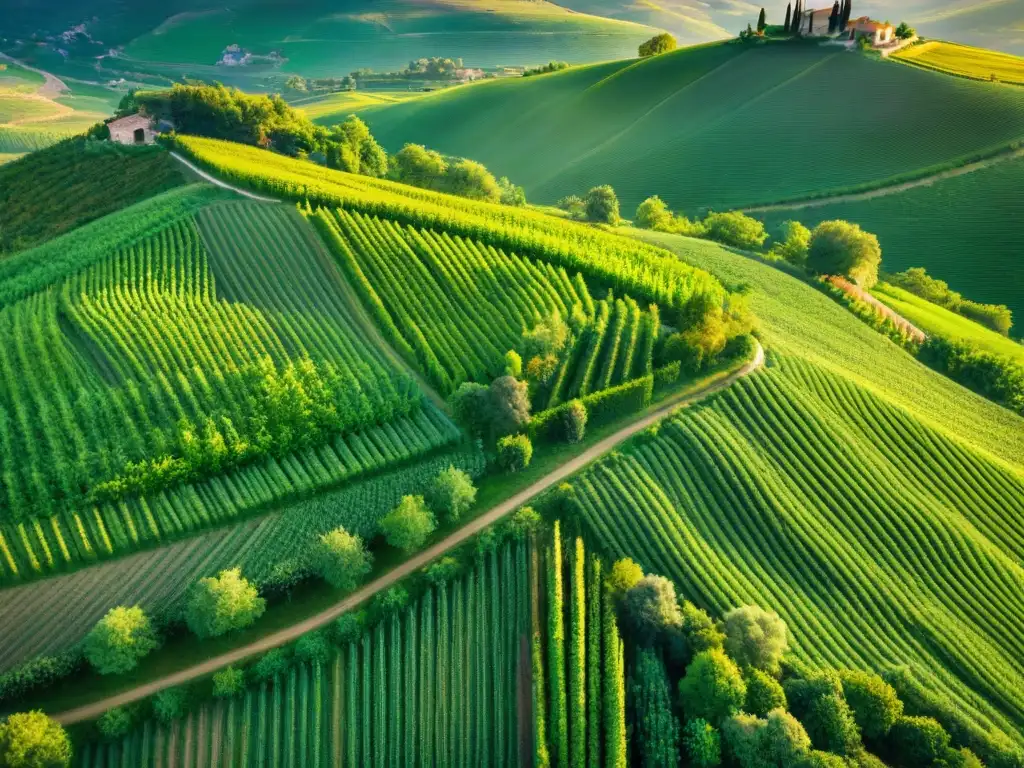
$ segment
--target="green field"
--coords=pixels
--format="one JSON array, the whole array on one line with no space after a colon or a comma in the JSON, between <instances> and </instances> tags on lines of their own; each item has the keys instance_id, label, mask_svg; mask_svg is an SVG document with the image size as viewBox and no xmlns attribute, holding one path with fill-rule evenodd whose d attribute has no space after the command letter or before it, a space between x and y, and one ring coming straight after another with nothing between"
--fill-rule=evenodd
<instances>
[{"instance_id":1,"label":"green field","mask_svg":"<svg viewBox=\"0 0 1024 768\"><path fill-rule=\"evenodd\" d=\"M412 141L484 163L493 172L522 184L531 200L548 204L567 194L581 194L594 185L608 183L616 189L628 217L648 195L657 194L673 208L690 214L705 209L723 210L844 190L943 165L1024 137L1024 91L999 85L978 83L818 46L779 43L750 47L732 43L685 49L651 59L578 69L519 81L487 82L360 112L378 139L390 151ZM851 106L850 90L873 94Z\"/></svg>"},{"instance_id":2,"label":"green field","mask_svg":"<svg viewBox=\"0 0 1024 768\"><path fill-rule=\"evenodd\" d=\"M88 17L87 28L103 46L80 38L63 47L70 54L64 62L51 46L12 47L11 53L61 77L138 80L142 76L179 80L185 75L258 89L280 89L289 73L313 77L339 77L360 68L397 72L415 58L437 56L463 59L468 66L531 65L558 58L576 63L627 56L659 30L637 24L569 11L553 3L522 0L430 0L424 3L407 0L317 0L297 6L282 0L246 0L227 8L180 0L140 13L135 5L115 0L100 0L64 10L69 21L51 31L58 33ZM217 66L226 48L233 44L258 57L241 66ZM25 23L26 34L57 22L26 11L10 24ZM95 59L117 46L124 46L119 56ZM99 66L99 75L84 76L86 64Z\"/></svg>"},{"instance_id":3,"label":"green field","mask_svg":"<svg viewBox=\"0 0 1024 768\"><path fill-rule=\"evenodd\" d=\"M1021 556L1024 551L1024 478L1000 468L844 378L790 356L775 355L768 370L743 380L708 403L663 424L657 434L623 456L607 460L574 482L590 530L613 556L632 555L647 569L672 576L683 594L717 615L735 605L754 603L775 608L789 624L793 654L802 665L881 669L908 664L926 688L950 697L980 727L1001 730L1021 744L1024 704L1019 695L1024 680L1019 663L1024 615Z\"/></svg>"},{"instance_id":4,"label":"green field","mask_svg":"<svg viewBox=\"0 0 1024 768\"><path fill-rule=\"evenodd\" d=\"M795 218L811 228L820 221L838 218L856 222L866 230L877 234L882 248L884 268L891 273L920 265L971 300L1010 306L1016 318L1024 318L1024 297L1020 289L1020 263L1016 255L1024 249L1024 229L1019 224L1020 214L1019 191L1024 183L1024 157L1018 157L960 176L939 180L932 184L877 198L794 210L779 210L757 215L774 235L782 221Z\"/></svg>"},{"instance_id":5,"label":"green field","mask_svg":"<svg viewBox=\"0 0 1024 768\"><path fill-rule=\"evenodd\" d=\"M411 98L422 97L422 93L392 92L372 92L356 90L330 94L323 96L307 97L289 102L292 106L301 111L311 120L326 125L342 122L348 115L370 106L376 106L395 103Z\"/></svg>"},{"instance_id":6,"label":"green field","mask_svg":"<svg viewBox=\"0 0 1024 768\"><path fill-rule=\"evenodd\" d=\"M1024 85L1024 59L1019 57L988 50L939 41L931 41L907 48L894 55L895 59L939 71L981 80L996 80L1003 82Z\"/></svg>"},{"instance_id":7,"label":"green field","mask_svg":"<svg viewBox=\"0 0 1024 768\"><path fill-rule=\"evenodd\" d=\"M362 334L362 311L350 304L336 272L306 220L288 206L224 205L195 212L222 194L202 186L166 193L5 261L0 277L6 293L0 323L4 351L0 356L4 412L15 415L3 421L3 521L0 525L3 581L9 582L150 546L346 480L437 447L436 429L422 430L416 421L422 398L412 380ZM56 251L64 261L45 258Z\"/></svg>"},{"instance_id":8,"label":"green field","mask_svg":"<svg viewBox=\"0 0 1024 768\"><path fill-rule=\"evenodd\" d=\"M78 137L34 153L23 162L0 171L0 254L6 254L34 246L107 214L184 183L181 167L162 149L151 147L139 148L87 141Z\"/></svg>"},{"instance_id":9,"label":"green field","mask_svg":"<svg viewBox=\"0 0 1024 768\"><path fill-rule=\"evenodd\" d=\"M928 334L934 334L950 339L968 341L989 352L1009 357L1024 365L1024 346L980 324L895 286L883 282L872 288L871 294Z\"/></svg>"}]
</instances>

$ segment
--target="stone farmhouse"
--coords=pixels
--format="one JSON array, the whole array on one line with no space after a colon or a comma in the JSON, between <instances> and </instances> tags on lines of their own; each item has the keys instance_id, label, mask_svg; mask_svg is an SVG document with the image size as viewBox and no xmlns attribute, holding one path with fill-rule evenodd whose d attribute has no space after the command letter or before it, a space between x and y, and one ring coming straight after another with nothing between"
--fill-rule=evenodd
<instances>
[{"instance_id":1,"label":"stone farmhouse","mask_svg":"<svg viewBox=\"0 0 1024 768\"><path fill-rule=\"evenodd\" d=\"M830 35L830 18L834 9L830 6L829 8L816 10L808 10L804 11L801 17L801 21L800 34L809 37L824 37Z\"/></svg>"},{"instance_id":2,"label":"stone farmhouse","mask_svg":"<svg viewBox=\"0 0 1024 768\"><path fill-rule=\"evenodd\" d=\"M866 16L850 21L848 25L849 39L854 40L865 37L873 46L878 47L891 44L895 37L895 28L890 24L872 20Z\"/></svg>"},{"instance_id":3,"label":"stone farmhouse","mask_svg":"<svg viewBox=\"0 0 1024 768\"><path fill-rule=\"evenodd\" d=\"M154 127L152 118L139 114L134 114L112 121L107 124L110 134L111 141L123 144L150 144L154 143L157 133Z\"/></svg>"}]
</instances>

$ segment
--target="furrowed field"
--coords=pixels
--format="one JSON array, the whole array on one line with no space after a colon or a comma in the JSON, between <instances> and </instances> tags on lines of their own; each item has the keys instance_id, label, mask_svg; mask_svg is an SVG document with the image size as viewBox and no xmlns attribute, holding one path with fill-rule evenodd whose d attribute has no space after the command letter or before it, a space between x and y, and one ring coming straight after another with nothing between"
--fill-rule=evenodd
<instances>
[{"instance_id":1,"label":"furrowed field","mask_svg":"<svg viewBox=\"0 0 1024 768\"><path fill-rule=\"evenodd\" d=\"M1008 54L946 42L930 41L898 51L894 57L900 61L931 69L980 80L996 80L1007 83L1024 84L1024 59Z\"/></svg>"},{"instance_id":2,"label":"furrowed field","mask_svg":"<svg viewBox=\"0 0 1024 768\"><path fill-rule=\"evenodd\" d=\"M333 640L322 658L304 659L300 644L291 659L264 681L256 663L245 691L232 698L198 703L185 718L166 723L148 719L122 740L86 743L74 765L95 768L124 765L162 766L173 760L184 766L394 766L407 764L516 766L531 764L538 743L557 760L599 765L603 754L611 765L626 755L625 659L617 622L602 581L602 561L586 550L582 539L561 536L557 522L553 532L505 541L481 552L453 578L438 579L405 608L386 614L361 633L342 628L348 616L324 633Z\"/></svg>"},{"instance_id":3,"label":"furrowed field","mask_svg":"<svg viewBox=\"0 0 1024 768\"><path fill-rule=\"evenodd\" d=\"M342 288L342 278L306 220L290 208L232 204L191 212L217 194L200 187L154 199L5 262L0 290L7 297L0 318L5 351L0 356L3 447L3 521L0 527L3 581L10 582L149 545L234 518L433 449L450 439L444 417L422 420L420 394L414 382L366 337L366 320ZM41 258L50 251L61 255L55 262ZM93 231L105 232L106 238L86 238Z\"/></svg>"},{"instance_id":4,"label":"furrowed field","mask_svg":"<svg viewBox=\"0 0 1024 768\"><path fill-rule=\"evenodd\" d=\"M0 673L35 655L54 655L70 650L107 611L118 605L140 605L153 615L172 617L180 614L188 589L199 579L236 566L252 581L261 585L285 568L305 569L315 537L340 526L369 540L376 534L377 522L408 493L422 493L439 471L453 465L474 476L482 471L483 456L474 451L457 449L426 460L301 501L285 504L268 515L190 537L186 540L32 584L0 591L0 610L12 619L0 628ZM448 423L444 440L457 441L461 435Z\"/></svg>"},{"instance_id":5,"label":"furrowed field","mask_svg":"<svg viewBox=\"0 0 1024 768\"><path fill-rule=\"evenodd\" d=\"M888 283L880 283L871 290L872 295L929 334L937 334L947 338L972 342L987 351L1012 358L1024 365L1024 346L971 320Z\"/></svg>"},{"instance_id":6,"label":"furrowed field","mask_svg":"<svg viewBox=\"0 0 1024 768\"><path fill-rule=\"evenodd\" d=\"M701 209L721 210L845 190L938 166L1018 140L1024 135L1024 91L997 84L978 83L819 46L721 44L683 49L650 59L572 70L525 80L491 82L360 112L380 142L391 151L410 141L484 163L491 170L523 185L531 201L549 203L599 184L613 185L628 216L646 196L657 194L672 207L691 214ZM852 92L871 93L871 98L851 99Z\"/></svg>"},{"instance_id":7,"label":"furrowed field","mask_svg":"<svg viewBox=\"0 0 1024 768\"><path fill-rule=\"evenodd\" d=\"M837 203L794 210L780 209L756 216L763 219L770 232L775 233L783 221L796 218L811 228L820 221L838 218L856 222L866 230L877 234L883 251L884 268L891 272L921 266L973 300L1008 305L1017 317L1024 317L1024 300L1018 287L1024 275L1016 255L1024 249L1024 229L1020 225L1020 190L1024 182L1024 157L1017 157L959 176L938 180L931 184L872 199Z\"/></svg>"},{"instance_id":8,"label":"furrowed field","mask_svg":"<svg viewBox=\"0 0 1024 768\"><path fill-rule=\"evenodd\" d=\"M796 359L777 357L768 371L743 380L708 403L662 425L657 433L624 456L608 460L573 482L589 528L611 554L633 556L648 569L672 576L684 594L716 614L746 602L773 606L791 627L796 658L805 665L884 669L890 665L910 665L928 690L951 697L982 729L997 728L1020 740L1024 709L1019 693L1024 682L1020 665L1022 624L1024 482L1020 476L984 459L843 378Z\"/></svg>"}]
</instances>

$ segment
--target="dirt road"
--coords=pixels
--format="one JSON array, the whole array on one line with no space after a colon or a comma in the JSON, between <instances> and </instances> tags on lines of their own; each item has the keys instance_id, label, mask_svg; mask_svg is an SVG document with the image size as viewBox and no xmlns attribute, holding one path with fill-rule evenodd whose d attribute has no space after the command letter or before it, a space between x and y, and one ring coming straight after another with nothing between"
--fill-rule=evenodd
<instances>
[{"instance_id":1,"label":"dirt road","mask_svg":"<svg viewBox=\"0 0 1024 768\"><path fill-rule=\"evenodd\" d=\"M696 391L677 394L652 411L600 441L507 500L497 505L442 540L361 588L324 611L248 645L112 697L55 715L55 719L64 725L95 719L109 709L138 701L169 687L177 686L208 675L224 667L285 644L308 632L323 626L445 554L471 537L604 455L621 443L678 409L697 402L729 386L737 380L759 369L764 363L764 350L758 345L754 358L735 372Z\"/></svg>"},{"instance_id":2,"label":"dirt road","mask_svg":"<svg viewBox=\"0 0 1024 768\"><path fill-rule=\"evenodd\" d=\"M176 160L184 165L204 180L219 187L233 191L245 197L262 202L275 203L280 203L277 199L261 196L227 183L203 170L184 157L175 152L171 152L171 156Z\"/></svg>"},{"instance_id":3,"label":"dirt road","mask_svg":"<svg viewBox=\"0 0 1024 768\"><path fill-rule=\"evenodd\" d=\"M896 194L919 187L931 185L939 181L963 175L1024 156L1024 148L1014 149L979 161L906 182L878 188L859 193L846 194L794 202L744 208L739 210L747 214L821 207L837 203L861 201Z\"/></svg>"}]
</instances>

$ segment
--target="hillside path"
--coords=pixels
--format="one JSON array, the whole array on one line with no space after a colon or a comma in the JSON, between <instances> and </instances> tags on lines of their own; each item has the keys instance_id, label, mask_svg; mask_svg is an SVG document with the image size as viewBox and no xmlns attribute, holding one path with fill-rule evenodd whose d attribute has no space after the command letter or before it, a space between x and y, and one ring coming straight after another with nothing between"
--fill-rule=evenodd
<instances>
[{"instance_id":1,"label":"hillside path","mask_svg":"<svg viewBox=\"0 0 1024 768\"><path fill-rule=\"evenodd\" d=\"M917 179L878 188L859 193L845 194L808 200L762 206L756 206L737 209L745 213L758 213L787 210L821 207L837 203L862 201L899 193L918 187L929 186L938 181L963 175L1024 156L1024 146L1015 150L1007 151L985 159L956 168L950 169Z\"/></svg>"},{"instance_id":2,"label":"hillside path","mask_svg":"<svg viewBox=\"0 0 1024 768\"><path fill-rule=\"evenodd\" d=\"M25 69L36 73L44 77L45 83L34 93L49 100L60 96L71 89L60 79L50 73L27 64L4 53L0 53L0 59L13 63Z\"/></svg>"},{"instance_id":3,"label":"hillside path","mask_svg":"<svg viewBox=\"0 0 1024 768\"><path fill-rule=\"evenodd\" d=\"M261 196L227 183L203 170L181 155L172 151L170 155L206 181L219 187L233 191L247 198L263 202L274 203L280 203L277 199Z\"/></svg>"},{"instance_id":4,"label":"hillside path","mask_svg":"<svg viewBox=\"0 0 1024 768\"><path fill-rule=\"evenodd\" d=\"M306 619L245 646L206 660L196 665L100 701L54 715L54 719L65 726L97 718L109 709L134 703L167 688L177 686L208 675L224 667L285 644L328 623L445 554L479 532L607 453L624 441L679 409L694 404L725 388L762 367L765 359L763 349L759 343L753 359L734 372L693 392L676 394L655 409L600 441L505 501L497 505L440 541L342 599L330 607Z\"/></svg>"}]
</instances>

